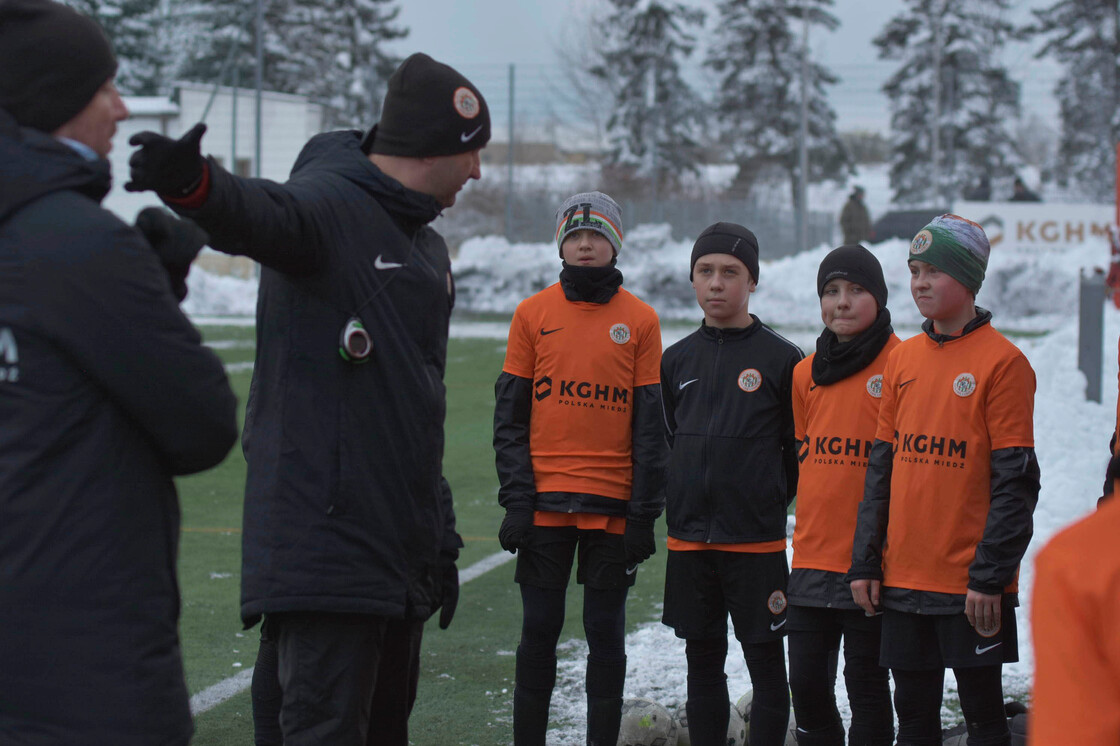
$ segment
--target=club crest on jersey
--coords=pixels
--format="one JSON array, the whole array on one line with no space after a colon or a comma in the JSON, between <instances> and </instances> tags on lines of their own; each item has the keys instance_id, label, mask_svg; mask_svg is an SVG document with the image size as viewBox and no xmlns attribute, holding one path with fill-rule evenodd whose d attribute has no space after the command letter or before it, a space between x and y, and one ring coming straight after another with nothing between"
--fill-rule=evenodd
<instances>
[{"instance_id":1,"label":"club crest on jersey","mask_svg":"<svg viewBox=\"0 0 1120 746\"><path fill-rule=\"evenodd\" d=\"M609 332L611 340L618 344L625 344L631 340L631 333L629 328L626 324L618 323L611 327Z\"/></svg>"},{"instance_id":2,"label":"club crest on jersey","mask_svg":"<svg viewBox=\"0 0 1120 746\"><path fill-rule=\"evenodd\" d=\"M466 87L458 87L453 94L453 105L458 114L467 120L475 118L480 112L481 108L478 99L472 90Z\"/></svg>"},{"instance_id":3,"label":"club crest on jersey","mask_svg":"<svg viewBox=\"0 0 1120 746\"><path fill-rule=\"evenodd\" d=\"M913 239L910 246L910 253L917 255L924 253L932 244L932 235L930 231L923 229Z\"/></svg>"},{"instance_id":4,"label":"club crest on jersey","mask_svg":"<svg viewBox=\"0 0 1120 746\"><path fill-rule=\"evenodd\" d=\"M787 599L785 593L780 590L776 590L768 597L767 606L772 614L778 615L785 611L787 606Z\"/></svg>"},{"instance_id":5,"label":"club crest on jersey","mask_svg":"<svg viewBox=\"0 0 1120 746\"><path fill-rule=\"evenodd\" d=\"M748 393L758 390L762 383L762 375L757 369L749 368L744 370L739 374L737 382L741 390Z\"/></svg>"},{"instance_id":6,"label":"club crest on jersey","mask_svg":"<svg viewBox=\"0 0 1120 746\"><path fill-rule=\"evenodd\" d=\"M883 378L883 374L878 374L869 378L866 382L866 390L869 395L875 398L881 398L882 394Z\"/></svg>"},{"instance_id":7,"label":"club crest on jersey","mask_svg":"<svg viewBox=\"0 0 1120 746\"><path fill-rule=\"evenodd\" d=\"M976 379L972 374L967 372L959 375L953 380L953 392L958 396L964 398L973 394L977 387Z\"/></svg>"}]
</instances>

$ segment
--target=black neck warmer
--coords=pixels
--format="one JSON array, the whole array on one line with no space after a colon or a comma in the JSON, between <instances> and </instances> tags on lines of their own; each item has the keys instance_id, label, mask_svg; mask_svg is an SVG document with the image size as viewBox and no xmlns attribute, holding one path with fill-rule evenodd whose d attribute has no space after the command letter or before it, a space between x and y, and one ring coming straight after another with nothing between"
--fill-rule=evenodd
<instances>
[{"instance_id":1,"label":"black neck warmer","mask_svg":"<svg viewBox=\"0 0 1120 746\"><path fill-rule=\"evenodd\" d=\"M816 350L811 366L812 379L816 385L827 385L845 379L866 367L878 356L893 332L889 310L884 307L869 328L865 330L848 342L840 343L834 333L826 328L817 339Z\"/></svg>"},{"instance_id":2,"label":"black neck warmer","mask_svg":"<svg viewBox=\"0 0 1120 746\"><path fill-rule=\"evenodd\" d=\"M573 266L563 262L563 268L560 274L560 282L566 298L570 301L577 302L608 303L617 292L623 281L622 273L613 265L600 267Z\"/></svg>"}]
</instances>

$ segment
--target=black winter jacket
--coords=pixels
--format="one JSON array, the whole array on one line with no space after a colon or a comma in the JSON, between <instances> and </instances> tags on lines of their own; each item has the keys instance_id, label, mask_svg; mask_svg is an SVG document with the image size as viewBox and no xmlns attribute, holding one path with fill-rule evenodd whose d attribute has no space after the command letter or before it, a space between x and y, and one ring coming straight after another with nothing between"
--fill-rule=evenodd
<instances>
[{"instance_id":1,"label":"black winter jacket","mask_svg":"<svg viewBox=\"0 0 1120 746\"><path fill-rule=\"evenodd\" d=\"M445 403L444 372L453 287L446 243L427 224L441 212L439 203L383 174L360 149L359 131L319 134L305 145L286 184L234 177L210 160L211 189L199 210L180 210L211 233L211 245L222 252L247 255L263 264L257 311L257 354L242 441L248 465L243 528L242 619L250 627L264 613L295 611L352 612L425 619L441 605L440 565L460 547L449 489L442 477ZM358 316L372 339L372 356L361 365L344 360L339 353L340 335L351 316Z\"/></svg>"},{"instance_id":2,"label":"black winter jacket","mask_svg":"<svg viewBox=\"0 0 1120 746\"><path fill-rule=\"evenodd\" d=\"M200 344L200 336L179 309L162 266L141 235L99 205L111 185L107 161L88 162L68 146L44 134L20 128L0 110L0 684L0 743L121 744L185 743L191 724L177 629L180 602L176 574L180 513L172 476L207 469L223 459L237 438L236 403L219 358Z\"/></svg>"},{"instance_id":3,"label":"black winter jacket","mask_svg":"<svg viewBox=\"0 0 1120 746\"><path fill-rule=\"evenodd\" d=\"M798 467L792 410L792 371L803 355L799 349L752 315L753 323L744 329L721 329L705 326L668 348L662 356L661 386L670 450L666 495L666 513L669 535L680 540L710 543L754 543L784 539L786 535L786 511L796 494Z\"/></svg>"}]
</instances>

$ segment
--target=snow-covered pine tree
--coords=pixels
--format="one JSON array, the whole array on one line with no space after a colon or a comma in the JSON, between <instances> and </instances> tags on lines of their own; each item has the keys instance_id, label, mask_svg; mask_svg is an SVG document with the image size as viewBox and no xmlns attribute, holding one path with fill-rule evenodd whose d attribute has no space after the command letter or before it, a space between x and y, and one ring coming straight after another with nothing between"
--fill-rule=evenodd
<instances>
[{"instance_id":1,"label":"snow-covered pine tree","mask_svg":"<svg viewBox=\"0 0 1120 746\"><path fill-rule=\"evenodd\" d=\"M119 65L116 81L118 89L125 95L155 95L159 93L167 72L168 52L163 27L163 18L160 10L161 0L62 0L68 5L97 21L105 31L110 40Z\"/></svg>"},{"instance_id":2,"label":"snow-covered pine tree","mask_svg":"<svg viewBox=\"0 0 1120 746\"><path fill-rule=\"evenodd\" d=\"M719 16L712 44L704 63L719 76L715 104L719 125L719 142L739 168L736 188L748 190L753 175L767 166L776 165L789 175L794 210L800 209L800 135L803 7L807 6L810 26L833 30L839 23L829 10L834 0L722 0L716 4ZM827 87L838 83L838 78L821 64L809 61L808 99L809 183L843 178L850 169L847 151L836 130L836 114L827 101Z\"/></svg>"},{"instance_id":3,"label":"snow-covered pine tree","mask_svg":"<svg viewBox=\"0 0 1120 746\"><path fill-rule=\"evenodd\" d=\"M399 60L382 50L382 43L408 35L407 29L393 25L399 11L395 0L267 0L264 5L263 84L266 89L306 95L326 107L325 126L367 128L374 120L388 79ZM184 78L215 83L221 75L223 84L229 85L237 75L241 87L251 86L255 79L255 0L230 3L226 0L191 0L197 9L190 16L207 19L209 27L198 34L198 44L181 72Z\"/></svg>"},{"instance_id":4,"label":"snow-covered pine tree","mask_svg":"<svg viewBox=\"0 0 1120 746\"><path fill-rule=\"evenodd\" d=\"M926 206L944 206L985 173L993 179L1010 176L1020 163L1012 129L1019 112L1019 86L1008 75L998 56L1002 44L1017 37L1015 28L1004 19L1011 0L906 0L906 9L891 19L875 41L883 59L898 60L901 64L883 88L891 102L892 158L890 178L895 202Z\"/></svg>"},{"instance_id":5,"label":"snow-covered pine tree","mask_svg":"<svg viewBox=\"0 0 1120 746\"><path fill-rule=\"evenodd\" d=\"M699 97L682 75L681 65L692 53L696 40L695 31L703 23L703 12L678 2L659 0L611 0L608 18L602 20L604 36L598 59L590 69L592 75L607 84L613 95L613 112L607 124L608 163L639 178L650 180L658 194L682 172L696 170L698 145L695 134L701 126Z\"/></svg>"},{"instance_id":6,"label":"snow-covered pine tree","mask_svg":"<svg viewBox=\"0 0 1120 746\"><path fill-rule=\"evenodd\" d=\"M1075 187L1087 199L1111 203L1115 196L1115 148L1120 139L1120 4L1116 0L1060 0L1047 8L1034 11L1035 21L1026 30L1047 39L1037 56L1050 56L1066 65L1066 71L1055 88L1060 108L1061 132L1055 170L1059 183Z\"/></svg>"}]
</instances>

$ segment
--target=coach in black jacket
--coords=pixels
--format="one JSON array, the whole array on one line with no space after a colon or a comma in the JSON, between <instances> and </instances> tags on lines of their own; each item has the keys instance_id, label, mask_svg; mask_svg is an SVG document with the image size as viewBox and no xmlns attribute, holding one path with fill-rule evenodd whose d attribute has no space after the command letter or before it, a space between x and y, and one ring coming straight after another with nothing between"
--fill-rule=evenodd
<instances>
[{"instance_id":1,"label":"coach in black jacket","mask_svg":"<svg viewBox=\"0 0 1120 746\"><path fill-rule=\"evenodd\" d=\"M113 84L116 62L101 29L76 11L46 0L5 0L0 5L0 314L0 742L6 746L187 744L192 730L177 629L180 602L175 570L180 516L173 476L207 469L223 460L237 437L236 403L221 364L178 308L168 276L143 236L98 205L111 186L107 156L117 122L129 114ZM179 239L189 262L206 237L185 228ZM157 214L147 218L168 239L181 228L175 219Z\"/></svg>"},{"instance_id":2,"label":"coach in black jacket","mask_svg":"<svg viewBox=\"0 0 1120 746\"><path fill-rule=\"evenodd\" d=\"M243 536L242 618L248 627L266 615L269 637L276 638L285 745L367 743L370 720L378 723L377 743L407 743L407 719L415 693L423 621L442 605L441 626L449 624L459 589L454 563L459 546L450 491L442 475L446 350L453 289L447 245L429 225L469 179L480 177L479 152L491 135L488 111L479 91L456 71L419 53L407 59L391 77L380 123L369 132L343 131L317 135L305 145L286 184L238 178L199 155L200 124L177 142L150 132L135 136L130 189L150 189L210 231L215 249L248 256L263 264L257 318L257 356L242 442L248 463Z\"/></svg>"}]
</instances>

